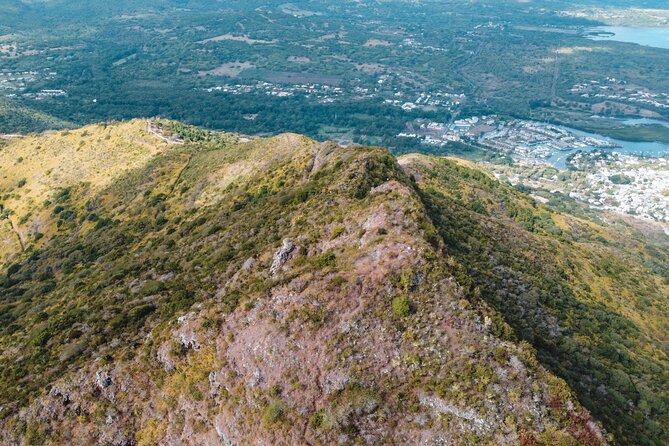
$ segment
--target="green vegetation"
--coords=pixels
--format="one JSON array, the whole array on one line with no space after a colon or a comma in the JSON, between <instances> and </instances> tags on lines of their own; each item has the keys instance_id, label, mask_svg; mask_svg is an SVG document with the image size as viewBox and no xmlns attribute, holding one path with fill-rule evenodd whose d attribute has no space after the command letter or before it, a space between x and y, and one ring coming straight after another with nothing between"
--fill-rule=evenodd
<instances>
[{"instance_id":1,"label":"green vegetation","mask_svg":"<svg viewBox=\"0 0 669 446\"><path fill-rule=\"evenodd\" d=\"M216 413L240 413L240 423L251 426L254 435L272 435L276 445L315 431L324 445L342 437L361 442L368 425L382 413L397 420L419 410L429 418L440 417L418 398L430 394L468 410L487 411L477 405L477 395L487 391L505 405L508 397L497 389L513 389L524 405L538 397L547 411L542 423L551 427L557 439L571 438L583 444L585 414L568 389L561 390L564 404L547 405L559 388L525 345L503 345L497 337L484 337L476 325L483 315L504 333L504 321L488 307L467 303L437 253L442 245L409 178L386 150L375 148L337 148L292 135L237 144L232 134L200 138L196 130L174 126L189 143L167 144L146 132L146 122L132 122L10 142L6 156L13 160L26 147L42 146L47 154L66 137L73 163L82 166L77 140L93 141L87 151L112 140L129 153L140 140L146 145L140 153L154 153L129 169L110 169L43 191L29 182L18 196L14 176L0 183L7 205L29 217L15 222L26 246L4 245L0 281L0 316L2 441L30 437L37 443L95 443L102 426L139 445L176 440L187 424L191 436L213 432ZM532 366L533 376L494 377L494 367L508 368L513 353ZM287 237L297 245L276 276L269 273L275 251ZM471 433L454 423L443 433L458 442L470 441ZM50 168L48 160L27 158L19 167L30 173ZM401 378L384 372L386 351L393 352ZM521 420L508 429L538 433L535 423ZM38 419L20 409L28 407L55 415ZM467 181L484 180L484 175L463 169ZM497 436L503 428L494 425L481 438ZM444 332L436 319L460 326ZM522 393L529 380L536 384L535 394ZM377 230L363 231L367 221L377 221ZM74 439L72 422L84 426ZM317 153L327 161L315 165ZM319 373L333 381L316 380Z\"/></svg>"},{"instance_id":2,"label":"green vegetation","mask_svg":"<svg viewBox=\"0 0 669 446\"><path fill-rule=\"evenodd\" d=\"M309 4L306 17L286 11L286 2L230 1L223 16L203 0L161 2L120 0L112 6L100 0L91 0L85 5L57 1L19 2L20 6L4 8L0 21L3 50L3 84L11 102L0 101L0 132L27 132L87 123L158 115L209 128L253 134L294 131L320 139L337 139L391 147L396 153L423 152L480 156L480 150L457 142L444 148L418 143L415 139L396 136L419 118L447 123L451 118L496 113L543 121L560 122L582 129L597 129L610 136L639 141L667 141L669 129L659 125L625 126L592 119L592 115L669 117L668 109L654 105L581 96L570 91L576 82L601 82L612 76L652 94L666 93L667 57L664 49L588 40L584 28L600 24L590 19L562 14L575 6L573 1L534 1L530 7L525 2L480 0L463 6L459 1L355 3L342 6L333 0ZM421 93L444 101L435 105L419 101ZM398 106L406 102L418 103L412 111ZM408 24L401 32L388 32L399 23ZM204 135L185 133L181 135L194 141ZM258 8L266 9L268 21L257 14ZM313 84L318 94L300 87ZM343 33L332 37L327 29ZM62 92L52 96L42 90Z\"/></svg>"},{"instance_id":3,"label":"green vegetation","mask_svg":"<svg viewBox=\"0 0 669 446\"><path fill-rule=\"evenodd\" d=\"M3 98L0 98L0 133L21 133L40 132L45 130L66 128L71 126L71 124L53 117L45 113L34 110Z\"/></svg>"},{"instance_id":4,"label":"green vegetation","mask_svg":"<svg viewBox=\"0 0 669 446\"><path fill-rule=\"evenodd\" d=\"M276 423L280 421L284 418L286 410L286 402L277 399L270 402L263 412L263 417L267 423Z\"/></svg>"},{"instance_id":5,"label":"green vegetation","mask_svg":"<svg viewBox=\"0 0 669 446\"><path fill-rule=\"evenodd\" d=\"M666 387L669 359L663 350L668 326L666 294L669 275L666 241L656 248L644 235L623 226L616 228L584 222L539 205L528 197L474 170L464 167L453 161L425 160L414 163L424 179L419 185L430 215L446 245L448 252L459 261L453 273L474 299L482 298L500 312L513 329L512 339L521 339L533 344L542 363L569 383L581 401L615 436L618 444L662 444L663 433L669 421L669 394ZM490 202L495 211L489 218L473 215L471 202Z\"/></svg>"},{"instance_id":6,"label":"green vegetation","mask_svg":"<svg viewBox=\"0 0 669 446\"><path fill-rule=\"evenodd\" d=\"M630 126L614 125L608 126L586 125L580 127L584 130L604 135L613 138L626 141L643 142L660 142L665 144L669 144L669 127L659 124L650 124L648 125L638 125Z\"/></svg>"},{"instance_id":7,"label":"green vegetation","mask_svg":"<svg viewBox=\"0 0 669 446\"><path fill-rule=\"evenodd\" d=\"M411 312L411 304L408 298L404 296L400 296L392 299L392 310L395 315L396 316L401 318L409 316Z\"/></svg>"},{"instance_id":8,"label":"green vegetation","mask_svg":"<svg viewBox=\"0 0 669 446\"><path fill-rule=\"evenodd\" d=\"M617 184L632 184L633 182L633 178L629 176L621 174L615 174L611 176L610 175L609 179L612 183Z\"/></svg>"}]
</instances>

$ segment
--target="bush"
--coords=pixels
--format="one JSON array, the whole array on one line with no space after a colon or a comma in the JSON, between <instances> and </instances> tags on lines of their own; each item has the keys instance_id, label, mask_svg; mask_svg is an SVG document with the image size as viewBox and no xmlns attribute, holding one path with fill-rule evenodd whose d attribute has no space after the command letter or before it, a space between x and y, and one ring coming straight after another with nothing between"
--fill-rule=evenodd
<instances>
[{"instance_id":1,"label":"bush","mask_svg":"<svg viewBox=\"0 0 669 446\"><path fill-rule=\"evenodd\" d=\"M154 280L148 280L140 287L140 294L147 296L148 295L153 295L158 293L164 289L163 285L161 282Z\"/></svg>"},{"instance_id":2,"label":"bush","mask_svg":"<svg viewBox=\"0 0 669 446\"><path fill-rule=\"evenodd\" d=\"M311 429L316 430L320 429L323 425L324 423L324 415L323 411L318 411L311 416L309 422Z\"/></svg>"},{"instance_id":3,"label":"bush","mask_svg":"<svg viewBox=\"0 0 669 446\"><path fill-rule=\"evenodd\" d=\"M318 257L315 262L315 266L318 268L323 268L335 265L336 261L336 256L333 251L328 251Z\"/></svg>"},{"instance_id":4,"label":"bush","mask_svg":"<svg viewBox=\"0 0 669 446\"><path fill-rule=\"evenodd\" d=\"M628 185L633 183L633 178L629 176L622 174L616 174L609 176L609 180L614 184L621 185Z\"/></svg>"},{"instance_id":5,"label":"bush","mask_svg":"<svg viewBox=\"0 0 669 446\"><path fill-rule=\"evenodd\" d=\"M286 409L286 405L284 401L278 399L272 401L264 410L263 416L266 422L271 423L275 423L282 420L284 418Z\"/></svg>"},{"instance_id":6,"label":"bush","mask_svg":"<svg viewBox=\"0 0 669 446\"><path fill-rule=\"evenodd\" d=\"M184 289L178 289L173 292L169 299L164 305L161 311L163 317L168 318L179 312L183 311L191 307L195 301L195 295L192 291Z\"/></svg>"},{"instance_id":7,"label":"bush","mask_svg":"<svg viewBox=\"0 0 669 446\"><path fill-rule=\"evenodd\" d=\"M345 228L343 227L338 227L334 228L331 238L333 240L339 237L345 233Z\"/></svg>"},{"instance_id":8,"label":"bush","mask_svg":"<svg viewBox=\"0 0 669 446\"><path fill-rule=\"evenodd\" d=\"M148 316L156 310L155 306L151 304L144 304L146 305L141 305L130 310L128 314L129 318L133 321L137 323L141 322Z\"/></svg>"},{"instance_id":9,"label":"bush","mask_svg":"<svg viewBox=\"0 0 669 446\"><path fill-rule=\"evenodd\" d=\"M393 299L392 304L392 310L394 314L398 317L405 317L411 314L411 304L408 298L404 296L400 296Z\"/></svg>"}]
</instances>

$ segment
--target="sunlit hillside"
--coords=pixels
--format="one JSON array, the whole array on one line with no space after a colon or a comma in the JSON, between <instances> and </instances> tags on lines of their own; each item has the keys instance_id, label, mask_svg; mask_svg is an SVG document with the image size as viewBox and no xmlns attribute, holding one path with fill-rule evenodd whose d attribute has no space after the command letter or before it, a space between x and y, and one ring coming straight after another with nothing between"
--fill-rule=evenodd
<instances>
[{"instance_id":1,"label":"sunlit hillside","mask_svg":"<svg viewBox=\"0 0 669 446\"><path fill-rule=\"evenodd\" d=\"M583 214L564 214L500 183L467 162L415 155L395 159L383 148L341 147L288 133L264 140L209 132L174 122L138 120L12 140L0 150L2 170L3 244L0 283L0 371L1 441L5 444L185 443L268 444L414 444L444 440L460 444L661 444L667 424L667 244L646 242L633 228L599 223Z\"/></svg>"}]
</instances>

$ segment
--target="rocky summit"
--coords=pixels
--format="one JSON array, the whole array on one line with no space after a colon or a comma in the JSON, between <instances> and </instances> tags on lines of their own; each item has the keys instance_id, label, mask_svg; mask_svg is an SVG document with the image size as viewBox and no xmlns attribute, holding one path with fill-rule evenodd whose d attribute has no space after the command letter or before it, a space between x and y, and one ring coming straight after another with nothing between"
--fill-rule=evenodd
<instances>
[{"instance_id":1,"label":"rocky summit","mask_svg":"<svg viewBox=\"0 0 669 446\"><path fill-rule=\"evenodd\" d=\"M0 443L6 445L528 445L664 444L669 423L669 303L669 257L665 238L606 214L542 203L461 160L420 155L393 156L383 148L343 147L288 133L265 139L205 131L176 122L136 120L5 140L0 147Z\"/></svg>"}]
</instances>

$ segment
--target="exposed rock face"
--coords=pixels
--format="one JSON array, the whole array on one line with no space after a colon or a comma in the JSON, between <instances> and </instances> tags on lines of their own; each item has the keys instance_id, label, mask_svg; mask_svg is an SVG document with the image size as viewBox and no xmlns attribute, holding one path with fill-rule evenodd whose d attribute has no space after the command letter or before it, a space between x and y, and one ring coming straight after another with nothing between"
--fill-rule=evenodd
<instances>
[{"instance_id":1,"label":"exposed rock face","mask_svg":"<svg viewBox=\"0 0 669 446\"><path fill-rule=\"evenodd\" d=\"M270 274L275 275L279 272L280 268L287 262L290 255L293 251L295 249L295 245L292 240L287 238L283 240L281 248L278 249L274 255L272 264L270 268Z\"/></svg>"},{"instance_id":2,"label":"exposed rock face","mask_svg":"<svg viewBox=\"0 0 669 446\"><path fill-rule=\"evenodd\" d=\"M332 142L326 142L319 145L313 159L310 171L310 175L314 175L319 172L326 163L330 159L334 156L334 152L338 151L338 146Z\"/></svg>"},{"instance_id":3,"label":"exposed rock face","mask_svg":"<svg viewBox=\"0 0 669 446\"><path fill-rule=\"evenodd\" d=\"M64 391L59 389L59 388L55 386L50 389L49 395L53 397L58 397L62 398L62 403L64 407L70 403L70 395L68 391Z\"/></svg>"}]
</instances>

